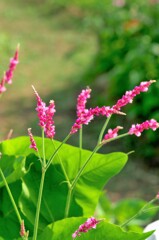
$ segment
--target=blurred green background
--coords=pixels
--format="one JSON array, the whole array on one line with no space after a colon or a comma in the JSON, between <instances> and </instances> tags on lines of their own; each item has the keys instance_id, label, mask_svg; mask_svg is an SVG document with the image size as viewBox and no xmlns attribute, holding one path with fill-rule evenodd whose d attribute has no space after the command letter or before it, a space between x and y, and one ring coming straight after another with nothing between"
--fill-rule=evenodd
<instances>
[{"instance_id":1,"label":"blurred green background","mask_svg":"<svg viewBox=\"0 0 159 240\"><path fill-rule=\"evenodd\" d=\"M76 117L76 99L81 89L89 85L92 89L92 99L88 101L88 106L113 105L126 91L132 89L142 81L156 79L157 83L150 87L149 92L135 98L133 103L123 109L127 114L126 118L122 116L113 116L109 126L111 128L120 125L124 127L124 133L128 130L132 123L138 123L154 117L159 122L159 80L159 1L155 0L100 0L24 0L0 0L0 66L1 76L8 66L9 59L14 53L17 43L20 43L20 62L15 72L12 85L8 87L7 91L1 99L1 125L0 138L4 139L12 127L14 137L21 135L27 135L27 128L31 126L35 135L41 134L37 124L38 120L35 112L36 102L31 86L33 84L44 101L48 103L51 98L55 100L57 113L55 117L56 131L56 139L62 140L68 133ZM125 174L120 174L116 182L110 182L111 196L114 201L127 191L126 196L133 197L133 196L151 198L158 188L158 180L159 152L159 134L150 130L145 133L138 139L134 136L113 143L103 149L104 152L117 151L123 151L128 152L135 149L136 153L129 158L133 160L125 170ZM101 117L84 128L84 147L92 149L96 143L98 134L105 120ZM69 142L76 145L78 141L77 134ZM121 194L117 195L116 188L121 189ZM128 179L132 180L135 176L135 180L129 184ZM130 190L126 190L125 181ZM138 189L139 184L142 189Z\"/></svg>"}]
</instances>

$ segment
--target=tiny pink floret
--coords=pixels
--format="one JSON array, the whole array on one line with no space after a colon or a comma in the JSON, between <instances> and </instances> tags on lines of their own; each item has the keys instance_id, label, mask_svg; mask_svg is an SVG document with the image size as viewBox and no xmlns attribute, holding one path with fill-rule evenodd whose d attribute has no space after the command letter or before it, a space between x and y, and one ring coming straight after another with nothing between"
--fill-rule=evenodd
<instances>
[{"instance_id":1,"label":"tiny pink floret","mask_svg":"<svg viewBox=\"0 0 159 240\"><path fill-rule=\"evenodd\" d=\"M95 229L97 224L101 221L99 220L97 220L93 217L89 218L88 218L86 222L79 226L79 228L72 234L72 238L74 239L78 236L81 236L82 231L83 233L87 232L91 229L93 228Z\"/></svg>"},{"instance_id":2,"label":"tiny pink floret","mask_svg":"<svg viewBox=\"0 0 159 240\"><path fill-rule=\"evenodd\" d=\"M28 128L28 134L30 138L30 142L31 142L30 148L35 149L33 150L38 151L38 149L36 145L35 141L31 132L31 128Z\"/></svg>"},{"instance_id":3,"label":"tiny pink floret","mask_svg":"<svg viewBox=\"0 0 159 240\"><path fill-rule=\"evenodd\" d=\"M132 125L128 132L130 135L134 135L133 134L137 136L137 137L141 136L141 133L145 130L152 129L154 132L158 127L159 129L159 124L156 120L152 119L150 120L148 120L140 124L136 124L136 125L134 124Z\"/></svg>"},{"instance_id":4,"label":"tiny pink floret","mask_svg":"<svg viewBox=\"0 0 159 240\"><path fill-rule=\"evenodd\" d=\"M114 138L118 136L118 131L122 129L123 129L123 127L117 126L117 127L112 130L113 129L109 129L107 134L104 136L103 141L108 140Z\"/></svg>"},{"instance_id":5,"label":"tiny pink floret","mask_svg":"<svg viewBox=\"0 0 159 240\"><path fill-rule=\"evenodd\" d=\"M138 95L142 92L144 92L148 91L149 86L153 83L157 81L155 80L151 80L149 81L141 82L139 86L137 86L131 91L127 91L123 97L117 101L117 102L112 108L117 110L120 111L121 107L122 107L128 104L133 102L134 97Z\"/></svg>"}]
</instances>

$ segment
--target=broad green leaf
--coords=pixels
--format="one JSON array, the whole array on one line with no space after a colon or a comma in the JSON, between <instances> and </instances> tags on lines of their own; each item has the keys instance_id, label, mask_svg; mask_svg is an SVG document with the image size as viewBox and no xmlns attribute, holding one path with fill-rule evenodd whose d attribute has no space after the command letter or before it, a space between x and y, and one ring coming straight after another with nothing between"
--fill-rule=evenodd
<instances>
[{"instance_id":1,"label":"broad green leaf","mask_svg":"<svg viewBox=\"0 0 159 240\"><path fill-rule=\"evenodd\" d=\"M3 154L1 159L0 160L0 168L1 168L4 175L8 183L8 184L14 182L22 177L26 171L25 170L25 157L23 156L17 156L19 157L13 156L8 156ZM0 174L0 187L4 186L4 183L2 178Z\"/></svg>"},{"instance_id":2,"label":"broad green leaf","mask_svg":"<svg viewBox=\"0 0 159 240\"><path fill-rule=\"evenodd\" d=\"M78 238L81 240L100 240L98 239L107 240L143 240L145 239L153 233L142 233L126 232L122 230L119 226L108 223L105 221L103 221L98 224L97 225L96 229L92 229L85 233L82 233L80 237ZM42 234L38 236L38 240L48 239L51 240L60 240L58 239L72 240L72 234L78 229L79 225L80 225L86 221L86 218L68 218L56 222L47 226Z\"/></svg>"},{"instance_id":3,"label":"broad green leaf","mask_svg":"<svg viewBox=\"0 0 159 240\"><path fill-rule=\"evenodd\" d=\"M60 158L71 182L73 181L78 171L91 154L91 152L87 150L82 150L82 160L79 159L79 148L64 144L60 150L58 156L55 157L52 164L46 174L41 210L39 229L43 229L47 225L55 220L63 219L65 209L68 189L66 182L60 163ZM127 160L127 155L123 153L99 154L96 153L91 160L83 172L75 188L71 204L70 212L69 216L89 216L93 214L99 198L101 190L110 178L117 174L124 166ZM21 137L15 139L3 142L1 145L2 152L8 155L22 155L27 157L26 162L28 166L33 162L34 164L22 179L22 194L19 203L23 213L30 221L33 225L34 221L41 172L40 163L35 155L30 153L36 152L28 148L30 144L28 137ZM45 139L46 159L50 158L54 151L53 143L49 139ZM35 138L38 147L41 153L42 145L42 138ZM60 142L54 141L56 148L59 146Z\"/></svg>"},{"instance_id":4,"label":"broad green leaf","mask_svg":"<svg viewBox=\"0 0 159 240\"><path fill-rule=\"evenodd\" d=\"M20 224L16 214L15 213L13 206L10 199L7 191L5 187L2 187L0 190L0 200L1 198L0 205L0 239L9 240L15 240L19 237L20 237L19 233L20 229ZM19 180L9 185L11 191L15 201L15 203L18 203L18 200L22 190L21 184L21 180ZM21 218L24 219L25 225L27 227L25 228L30 230L30 234L32 235L32 227L23 214L20 211Z\"/></svg>"},{"instance_id":5,"label":"broad green leaf","mask_svg":"<svg viewBox=\"0 0 159 240\"><path fill-rule=\"evenodd\" d=\"M11 240L19 237L20 224L16 215L7 191L5 187L4 187L0 189L0 200L1 198L0 205L0 239ZM10 183L10 187L16 203L17 202L18 202L17 200L19 197L21 190L21 183L22 182L18 181L11 184Z\"/></svg>"}]
</instances>

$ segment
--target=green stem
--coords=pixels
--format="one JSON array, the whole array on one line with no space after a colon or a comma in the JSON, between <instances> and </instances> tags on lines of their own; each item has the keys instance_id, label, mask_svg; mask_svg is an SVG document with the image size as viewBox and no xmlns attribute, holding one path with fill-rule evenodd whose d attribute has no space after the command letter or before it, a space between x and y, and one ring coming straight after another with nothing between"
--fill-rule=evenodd
<instances>
[{"instance_id":1,"label":"green stem","mask_svg":"<svg viewBox=\"0 0 159 240\"><path fill-rule=\"evenodd\" d=\"M123 228L124 227L130 222L134 219L138 217L140 215L145 212L145 210L150 204L154 203L157 199L155 198L153 199L144 205L139 211L139 212L134 215L129 219L119 226Z\"/></svg>"},{"instance_id":2,"label":"green stem","mask_svg":"<svg viewBox=\"0 0 159 240\"><path fill-rule=\"evenodd\" d=\"M67 214L64 216L68 216L71 202L72 193L76 185L76 184L85 168L93 156L105 143L113 141L120 138L128 135L128 133L126 133L121 135L120 135L115 138L114 138L107 140L103 141L95 147L93 151L86 161L81 168L77 174L73 182L72 183L71 189L68 193L66 208L67 210Z\"/></svg>"},{"instance_id":3,"label":"green stem","mask_svg":"<svg viewBox=\"0 0 159 240\"><path fill-rule=\"evenodd\" d=\"M93 156L101 147L101 145L97 145L91 154L81 168L75 178L72 184L72 188L73 190L82 173L89 162Z\"/></svg>"},{"instance_id":4,"label":"green stem","mask_svg":"<svg viewBox=\"0 0 159 240\"><path fill-rule=\"evenodd\" d=\"M65 211L65 217L66 219L69 215L70 206L71 202L72 194L72 187L70 187L68 191L67 199Z\"/></svg>"},{"instance_id":5,"label":"green stem","mask_svg":"<svg viewBox=\"0 0 159 240\"><path fill-rule=\"evenodd\" d=\"M107 118L103 126L99 135L99 136L98 140L97 145L101 143L103 136L105 130L110 120L111 116Z\"/></svg>"},{"instance_id":6,"label":"green stem","mask_svg":"<svg viewBox=\"0 0 159 240\"><path fill-rule=\"evenodd\" d=\"M44 128L42 128L42 144L43 158L43 166L46 166L45 151L45 139L44 132Z\"/></svg>"},{"instance_id":7,"label":"green stem","mask_svg":"<svg viewBox=\"0 0 159 240\"><path fill-rule=\"evenodd\" d=\"M78 169L80 169L82 156L82 150L83 146L82 142L83 138L83 130L82 125L79 131L79 160Z\"/></svg>"},{"instance_id":8,"label":"green stem","mask_svg":"<svg viewBox=\"0 0 159 240\"><path fill-rule=\"evenodd\" d=\"M129 133L125 133L123 134L116 136L118 137L107 139L109 140L103 140L101 143L102 146L107 143L113 141L114 141L121 138L129 135Z\"/></svg>"},{"instance_id":9,"label":"green stem","mask_svg":"<svg viewBox=\"0 0 159 240\"><path fill-rule=\"evenodd\" d=\"M83 133L83 129L81 125L81 128L79 130L79 148L83 149L82 148L82 143Z\"/></svg>"},{"instance_id":10,"label":"green stem","mask_svg":"<svg viewBox=\"0 0 159 240\"><path fill-rule=\"evenodd\" d=\"M48 163L46 165L46 170L47 170L52 162L53 158L55 157L59 150L63 145L69 138L71 135L69 134L63 141L62 143L61 141L61 143L52 155L48 161Z\"/></svg>"},{"instance_id":11,"label":"green stem","mask_svg":"<svg viewBox=\"0 0 159 240\"><path fill-rule=\"evenodd\" d=\"M21 226L22 220L20 214L14 199L9 187L5 177L1 168L0 169L0 174L2 178L6 188L11 201L13 206L18 219Z\"/></svg>"},{"instance_id":12,"label":"green stem","mask_svg":"<svg viewBox=\"0 0 159 240\"><path fill-rule=\"evenodd\" d=\"M34 226L33 239L33 240L37 240L37 235L38 229L39 219L41 204L43 190L45 175L46 171L45 168L42 168L42 172L40 185L38 199L36 213Z\"/></svg>"},{"instance_id":13,"label":"green stem","mask_svg":"<svg viewBox=\"0 0 159 240\"><path fill-rule=\"evenodd\" d=\"M70 188L69 189L67 198L66 207L65 213L65 217L68 217L70 208L71 200L72 197L72 193L76 185L76 184L85 168L95 153L100 149L101 145L97 145L91 154L81 168L77 174Z\"/></svg>"}]
</instances>

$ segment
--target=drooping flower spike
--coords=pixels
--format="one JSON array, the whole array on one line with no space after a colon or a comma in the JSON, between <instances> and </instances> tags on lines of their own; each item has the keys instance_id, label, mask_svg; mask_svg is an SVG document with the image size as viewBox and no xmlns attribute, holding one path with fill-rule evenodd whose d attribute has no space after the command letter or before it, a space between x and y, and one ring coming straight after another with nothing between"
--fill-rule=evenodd
<instances>
[{"instance_id":1,"label":"drooping flower spike","mask_svg":"<svg viewBox=\"0 0 159 240\"><path fill-rule=\"evenodd\" d=\"M86 222L79 226L79 228L72 234L72 238L74 239L78 236L81 236L82 231L83 233L87 232L91 229L93 228L95 229L97 224L102 220L97 220L93 217L89 217L91 218L88 218Z\"/></svg>"},{"instance_id":2,"label":"drooping flower spike","mask_svg":"<svg viewBox=\"0 0 159 240\"><path fill-rule=\"evenodd\" d=\"M53 139L53 138L55 134L55 128L53 118L55 111L55 104L53 100L51 100L49 105L47 108L45 101L44 103L35 89L33 85L32 87L33 89L37 99L37 105L36 110L38 114L39 122L39 126L44 129L44 131L47 137Z\"/></svg>"},{"instance_id":3,"label":"drooping flower spike","mask_svg":"<svg viewBox=\"0 0 159 240\"><path fill-rule=\"evenodd\" d=\"M132 125L128 132L130 134L128 135L133 135L133 134L137 136L137 137L141 136L141 133L145 130L152 129L154 132L158 127L159 129L159 124L156 120L152 119L151 120L147 120L144 122L140 124L136 124L136 125L134 124Z\"/></svg>"},{"instance_id":4,"label":"drooping flower spike","mask_svg":"<svg viewBox=\"0 0 159 240\"><path fill-rule=\"evenodd\" d=\"M157 81L155 80L151 80L149 81L141 82L139 86L137 86L131 91L127 91L123 97L117 101L117 102L112 108L117 110L119 111L121 110L121 106L122 107L128 104L128 103L132 103L135 96L139 95L141 92L145 92L148 91L149 86L153 83Z\"/></svg>"},{"instance_id":5,"label":"drooping flower spike","mask_svg":"<svg viewBox=\"0 0 159 240\"><path fill-rule=\"evenodd\" d=\"M31 128L28 128L28 136L29 134L31 144L30 147L31 148L38 152L38 147L37 149L36 143L31 132Z\"/></svg>"}]
</instances>

